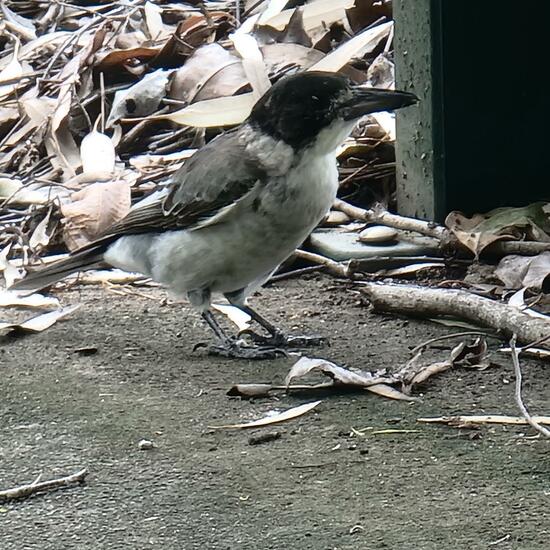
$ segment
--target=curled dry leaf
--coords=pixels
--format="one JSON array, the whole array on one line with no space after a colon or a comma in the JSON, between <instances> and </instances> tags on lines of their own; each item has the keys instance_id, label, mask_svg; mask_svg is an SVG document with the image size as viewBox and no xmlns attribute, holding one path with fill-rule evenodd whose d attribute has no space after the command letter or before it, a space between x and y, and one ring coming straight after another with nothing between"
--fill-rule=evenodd
<instances>
[{"instance_id":1,"label":"curled dry leaf","mask_svg":"<svg viewBox=\"0 0 550 550\"><path fill-rule=\"evenodd\" d=\"M216 426L209 426L210 429L236 429L255 428L270 425L287 421L303 415L307 413L319 405L322 401L314 401L316 402L307 403L287 410L281 413L271 415L255 421L245 423Z\"/></svg>"},{"instance_id":2,"label":"curled dry leaf","mask_svg":"<svg viewBox=\"0 0 550 550\"><path fill-rule=\"evenodd\" d=\"M310 68L311 70L330 71L334 72L339 70L354 57L368 53L374 49L382 39L388 36L393 27L393 22L391 21L366 30L358 34L351 39L345 42Z\"/></svg>"},{"instance_id":3,"label":"curled dry leaf","mask_svg":"<svg viewBox=\"0 0 550 550\"><path fill-rule=\"evenodd\" d=\"M34 251L44 248L48 245L50 240L52 229L50 226L50 220L53 208L50 207L47 213L44 217L38 224L34 230L29 240L29 244L30 248Z\"/></svg>"},{"instance_id":4,"label":"curled dry leaf","mask_svg":"<svg viewBox=\"0 0 550 550\"><path fill-rule=\"evenodd\" d=\"M485 214L476 214L469 219L460 212L451 212L445 220L445 224L449 229L464 246L473 252L476 257L490 244L499 240L515 240L523 238L544 242L550 242L550 217L549 213L550 207L548 203L539 202L520 208L501 208L493 210Z\"/></svg>"},{"instance_id":5,"label":"curled dry leaf","mask_svg":"<svg viewBox=\"0 0 550 550\"><path fill-rule=\"evenodd\" d=\"M71 195L71 202L61 205L61 212L64 217L63 237L68 248L74 250L92 241L96 237L122 218L128 213L131 201L130 196L130 183L124 180L122 181L96 182Z\"/></svg>"},{"instance_id":6,"label":"curled dry leaf","mask_svg":"<svg viewBox=\"0 0 550 550\"><path fill-rule=\"evenodd\" d=\"M363 371L353 372L324 359L319 359L302 357L294 364L285 379L285 385L290 385L294 379L303 377L314 371L319 371L333 379L335 383L349 386L366 387L381 383L394 382L391 376L375 374Z\"/></svg>"},{"instance_id":7,"label":"curled dry leaf","mask_svg":"<svg viewBox=\"0 0 550 550\"><path fill-rule=\"evenodd\" d=\"M306 375L314 371L318 371L330 377L333 381L333 385L363 388L379 395L394 399L412 401L415 399L402 393L390 385L399 381L396 377L387 374L373 373L362 371L351 371L324 359L315 359L303 357L295 363L285 379L286 386L290 389L290 383L295 379ZM316 385L310 389L318 389L326 386Z\"/></svg>"},{"instance_id":8,"label":"curled dry leaf","mask_svg":"<svg viewBox=\"0 0 550 550\"><path fill-rule=\"evenodd\" d=\"M481 370L487 368L490 364L487 359L488 355L488 347L485 338L477 338L470 344L462 342L453 348L448 358L443 361L424 363L422 360L422 349L396 374L402 379L403 392L409 393L415 386L425 382L428 378L454 367L460 366L474 368Z\"/></svg>"}]
</instances>

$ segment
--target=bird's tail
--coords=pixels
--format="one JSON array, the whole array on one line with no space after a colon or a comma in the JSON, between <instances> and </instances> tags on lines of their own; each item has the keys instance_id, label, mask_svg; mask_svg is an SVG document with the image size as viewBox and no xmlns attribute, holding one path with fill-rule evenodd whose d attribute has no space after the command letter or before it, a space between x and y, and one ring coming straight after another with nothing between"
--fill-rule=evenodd
<instances>
[{"instance_id":1,"label":"bird's tail","mask_svg":"<svg viewBox=\"0 0 550 550\"><path fill-rule=\"evenodd\" d=\"M11 286L9 290L39 290L54 283L75 272L88 270L97 268L103 266L103 255L107 247L105 243L99 242L88 246L72 253L67 257L48 265L29 272L22 280L18 281Z\"/></svg>"}]
</instances>

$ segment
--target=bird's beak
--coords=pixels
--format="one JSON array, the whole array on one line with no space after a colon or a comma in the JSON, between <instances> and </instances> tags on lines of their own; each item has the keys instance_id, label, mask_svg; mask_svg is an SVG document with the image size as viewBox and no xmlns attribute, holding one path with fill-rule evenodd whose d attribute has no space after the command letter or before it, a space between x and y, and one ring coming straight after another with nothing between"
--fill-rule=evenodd
<instances>
[{"instance_id":1,"label":"bird's beak","mask_svg":"<svg viewBox=\"0 0 550 550\"><path fill-rule=\"evenodd\" d=\"M362 86L352 86L352 96L345 101L339 108L340 114L345 120L351 120L359 118L370 113L381 111L391 111L417 103L418 99L414 94L407 92L374 88L369 88Z\"/></svg>"}]
</instances>

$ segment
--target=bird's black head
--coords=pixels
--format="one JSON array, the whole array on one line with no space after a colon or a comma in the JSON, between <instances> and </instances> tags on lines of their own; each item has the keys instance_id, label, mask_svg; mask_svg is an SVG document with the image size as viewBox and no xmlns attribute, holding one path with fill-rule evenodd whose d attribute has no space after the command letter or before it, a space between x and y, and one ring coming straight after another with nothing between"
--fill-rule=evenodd
<instances>
[{"instance_id":1,"label":"bird's black head","mask_svg":"<svg viewBox=\"0 0 550 550\"><path fill-rule=\"evenodd\" d=\"M346 77L333 73L309 71L300 73L281 79L265 93L255 105L249 118L249 122L275 138L280 139L297 149L304 147L311 143L322 130L338 120L351 122L366 114L379 111L392 110L415 103L418 99L411 93L355 86Z\"/></svg>"}]
</instances>

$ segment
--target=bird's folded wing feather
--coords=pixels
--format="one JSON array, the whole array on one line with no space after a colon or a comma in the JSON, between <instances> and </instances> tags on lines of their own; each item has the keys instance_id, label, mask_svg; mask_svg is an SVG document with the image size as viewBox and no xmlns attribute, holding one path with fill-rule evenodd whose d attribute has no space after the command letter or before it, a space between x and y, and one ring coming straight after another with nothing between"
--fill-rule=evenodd
<instances>
[{"instance_id":1,"label":"bird's folded wing feather","mask_svg":"<svg viewBox=\"0 0 550 550\"><path fill-rule=\"evenodd\" d=\"M236 132L229 132L213 140L190 158L173 176L166 193L151 201L144 200L144 205L136 204L126 217L110 228L101 238L110 238L153 231L158 232L180 229L190 229L207 225L208 219L213 217L223 209L229 207L248 193L263 176L262 168L247 153L245 147L238 141Z\"/></svg>"}]
</instances>

